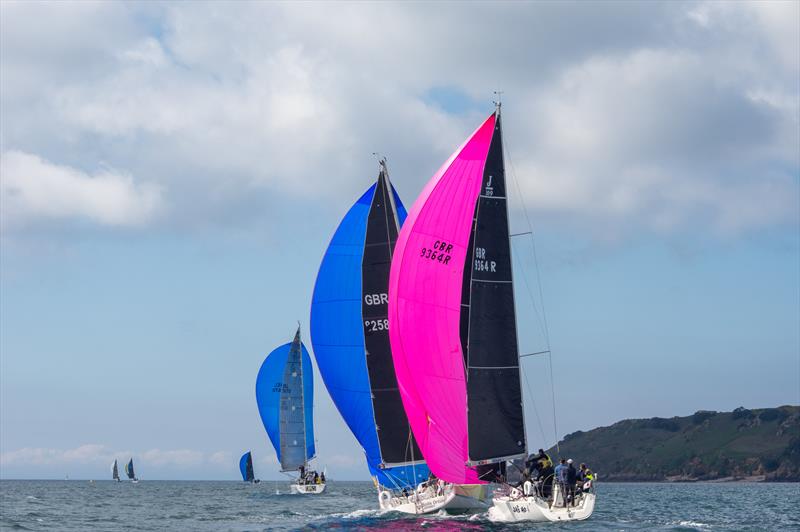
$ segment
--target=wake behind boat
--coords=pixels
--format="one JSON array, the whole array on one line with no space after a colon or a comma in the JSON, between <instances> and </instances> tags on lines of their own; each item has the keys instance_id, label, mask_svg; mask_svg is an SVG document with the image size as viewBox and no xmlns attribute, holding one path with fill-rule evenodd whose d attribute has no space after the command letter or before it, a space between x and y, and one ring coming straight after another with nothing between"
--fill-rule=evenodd
<instances>
[{"instance_id":1,"label":"wake behind boat","mask_svg":"<svg viewBox=\"0 0 800 532\"><path fill-rule=\"evenodd\" d=\"M300 338L300 330L299 325L294 340L275 349L267 357L260 368L256 382L256 398L261 418L281 465L281 472L298 472L298 477L291 487L292 493L303 494L319 494L325 490L325 475L308 469L308 463L316 456L313 428L313 371L309 355Z\"/></svg>"},{"instance_id":2,"label":"wake behind boat","mask_svg":"<svg viewBox=\"0 0 800 532\"><path fill-rule=\"evenodd\" d=\"M315 286L311 311L311 335L318 367L328 390L341 415L364 450L368 467L375 481L380 509L413 514L434 512L442 509L454 510L485 509L488 505L473 496L486 492L461 490L432 477L411 431L401 402L389 340L387 308L389 271L397 235L407 213L389 180L386 159L379 161L379 177L347 212L333 236L321 264Z\"/></svg>"},{"instance_id":3,"label":"wake behind boat","mask_svg":"<svg viewBox=\"0 0 800 532\"><path fill-rule=\"evenodd\" d=\"M413 433L432 472L442 479L455 484L495 483L506 487L506 462L527 459L527 451L514 292L500 109L499 102L494 113L478 128L433 177L415 203L397 239L390 275L388 304L391 346L401 396ZM563 521L589 518L594 507L594 494L584 497L580 511L546 512L539 510L541 500L533 493L527 494L499 491L491 513L500 521L555 519ZM555 505L545 500L548 509Z\"/></svg>"}]
</instances>

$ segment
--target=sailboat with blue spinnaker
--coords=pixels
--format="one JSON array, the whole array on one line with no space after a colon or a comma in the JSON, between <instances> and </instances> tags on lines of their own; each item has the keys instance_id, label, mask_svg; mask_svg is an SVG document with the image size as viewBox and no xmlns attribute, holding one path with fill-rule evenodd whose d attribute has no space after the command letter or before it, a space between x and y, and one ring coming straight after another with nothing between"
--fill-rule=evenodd
<instances>
[{"instance_id":1,"label":"sailboat with blue spinnaker","mask_svg":"<svg viewBox=\"0 0 800 532\"><path fill-rule=\"evenodd\" d=\"M138 479L135 474L133 461L132 457L125 466L124 470L129 480L133 483L138 483Z\"/></svg>"},{"instance_id":2,"label":"sailboat with blue spinnaker","mask_svg":"<svg viewBox=\"0 0 800 532\"><path fill-rule=\"evenodd\" d=\"M252 455L251 451L248 451L242 455L239 462L239 466L243 481L253 483L258 483L261 481L255 478L253 464Z\"/></svg>"},{"instance_id":3,"label":"sailboat with blue spinnaker","mask_svg":"<svg viewBox=\"0 0 800 532\"><path fill-rule=\"evenodd\" d=\"M319 494L325 490L325 475L309 469L309 463L316 455L313 427L313 370L309 354L301 339L301 333L299 325L294 340L278 347L267 356L259 370L256 382L256 398L261 418L281 465L281 473L298 472L298 477L291 487L292 493L307 494Z\"/></svg>"}]
</instances>

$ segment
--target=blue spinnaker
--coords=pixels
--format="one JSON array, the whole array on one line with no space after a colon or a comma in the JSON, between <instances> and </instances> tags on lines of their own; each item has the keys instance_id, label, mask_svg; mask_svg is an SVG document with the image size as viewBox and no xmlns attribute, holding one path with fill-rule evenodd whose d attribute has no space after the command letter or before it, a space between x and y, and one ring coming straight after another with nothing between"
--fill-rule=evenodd
<instances>
[{"instance_id":1,"label":"blue spinnaker","mask_svg":"<svg viewBox=\"0 0 800 532\"><path fill-rule=\"evenodd\" d=\"M329 392L341 415L364 450L370 472L384 487L395 488L412 487L429 476L429 469L424 463L396 465L392 466L383 460L376 425L376 419L365 352L364 325L362 321L362 265L369 212L379 183L369 188L346 214L335 233L323 258L315 285L311 310L311 336L318 368ZM407 214L393 186L392 193L396 207L398 222L402 224ZM405 416L402 407L398 404L400 415ZM423 456L415 456L415 460L421 460Z\"/></svg>"},{"instance_id":2,"label":"blue spinnaker","mask_svg":"<svg viewBox=\"0 0 800 532\"><path fill-rule=\"evenodd\" d=\"M125 468L125 472L129 479L133 480L135 477L134 467L132 457L129 462L126 464Z\"/></svg>"},{"instance_id":3,"label":"blue spinnaker","mask_svg":"<svg viewBox=\"0 0 800 532\"><path fill-rule=\"evenodd\" d=\"M281 427L280 410L282 393L289 391L284 379L285 370L292 345L290 341L278 347L269 354L259 370L256 382L256 398L260 415L263 423L280 462L284 463L281 450ZM313 371L310 357L305 345L301 344L302 351L303 381L303 402L305 418L305 425L306 461L311 460L315 455L315 449L313 429Z\"/></svg>"},{"instance_id":4,"label":"blue spinnaker","mask_svg":"<svg viewBox=\"0 0 800 532\"><path fill-rule=\"evenodd\" d=\"M249 452L244 453L240 460L239 466L243 481L247 481L249 482L254 480L254 474L252 462L252 456L250 450Z\"/></svg>"}]
</instances>

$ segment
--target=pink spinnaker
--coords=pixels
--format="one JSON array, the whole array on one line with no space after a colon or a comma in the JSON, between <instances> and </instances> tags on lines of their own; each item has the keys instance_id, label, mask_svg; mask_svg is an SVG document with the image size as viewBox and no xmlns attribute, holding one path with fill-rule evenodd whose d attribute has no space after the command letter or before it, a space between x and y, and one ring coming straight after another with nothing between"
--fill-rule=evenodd
<instances>
[{"instance_id":1,"label":"pink spinnaker","mask_svg":"<svg viewBox=\"0 0 800 532\"><path fill-rule=\"evenodd\" d=\"M431 179L412 207L398 237L391 266L388 305L391 347L401 396L412 430L429 467L436 476L446 481L461 484L482 484L473 468L467 467L468 455L467 403L465 372L460 335L460 316L463 276L473 217L480 190L487 155L494 131L495 114L484 122Z\"/></svg>"}]
</instances>

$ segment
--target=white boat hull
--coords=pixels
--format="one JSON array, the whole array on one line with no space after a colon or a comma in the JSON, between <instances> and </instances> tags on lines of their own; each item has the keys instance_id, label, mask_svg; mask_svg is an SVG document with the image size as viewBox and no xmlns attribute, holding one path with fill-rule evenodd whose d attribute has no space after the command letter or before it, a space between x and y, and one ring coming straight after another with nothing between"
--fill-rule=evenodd
<instances>
[{"instance_id":1,"label":"white boat hull","mask_svg":"<svg viewBox=\"0 0 800 532\"><path fill-rule=\"evenodd\" d=\"M394 496L390 491L379 491L379 505L382 510L387 511L395 511L407 514L417 515L437 512L442 509L457 496L452 489L445 488L440 494L427 489L423 491L414 493L408 496Z\"/></svg>"},{"instance_id":2,"label":"white boat hull","mask_svg":"<svg viewBox=\"0 0 800 532\"><path fill-rule=\"evenodd\" d=\"M493 498L493 505L488 512L489 520L497 522L517 522L521 521L544 522L554 522L577 521L588 519L593 513L596 497L595 493L585 493L577 499L578 505L564 508L556 489L555 501L558 503L550 506L547 501L535 495L515 497L511 495Z\"/></svg>"},{"instance_id":3,"label":"white boat hull","mask_svg":"<svg viewBox=\"0 0 800 532\"><path fill-rule=\"evenodd\" d=\"M326 485L324 482L319 484L291 484L291 493L296 494L320 494L324 492Z\"/></svg>"},{"instance_id":4,"label":"white boat hull","mask_svg":"<svg viewBox=\"0 0 800 532\"><path fill-rule=\"evenodd\" d=\"M487 510L490 506L488 499L488 484L482 485L455 485L454 489L456 496L446 505L445 510L452 512L482 512Z\"/></svg>"},{"instance_id":5,"label":"white boat hull","mask_svg":"<svg viewBox=\"0 0 800 532\"><path fill-rule=\"evenodd\" d=\"M395 511L412 515L429 514L443 510L452 512L485 511L489 506L485 500L487 492L485 486L455 486L448 484L441 489L435 486L417 490L409 496L397 496L388 491L383 490L379 492L379 507L385 511ZM475 496L483 493L483 500Z\"/></svg>"}]
</instances>

